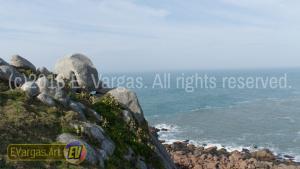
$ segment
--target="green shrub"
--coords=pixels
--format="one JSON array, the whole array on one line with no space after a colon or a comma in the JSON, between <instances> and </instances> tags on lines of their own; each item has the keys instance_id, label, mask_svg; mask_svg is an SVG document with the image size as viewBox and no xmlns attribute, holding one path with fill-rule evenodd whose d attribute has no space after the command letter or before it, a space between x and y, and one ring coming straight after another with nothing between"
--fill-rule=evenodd
<instances>
[{"instance_id":1,"label":"green shrub","mask_svg":"<svg viewBox=\"0 0 300 169\"><path fill-rule=\"evenodd\" d=\"M133 168L129 162L124 159L124 156L127 152L130 146L134 151L136 153L146 158L147 164L152 164L153 167L157 169L163 168L162 164L160 160L154 152L151 145L149 141L149 134L147 129L143 128L138 128L136 124L134 126L137 128L133 128L124 121L121 113L122 109L119 103L110 95L106 95L102 97L102 98L92 105L92 108L98 112L100 112L100 114L103 118L102 124L100 124L115 143L116 145L116 149L114 154L112 158L106 163L109 168Z\"/></svg>"}]
</instances>

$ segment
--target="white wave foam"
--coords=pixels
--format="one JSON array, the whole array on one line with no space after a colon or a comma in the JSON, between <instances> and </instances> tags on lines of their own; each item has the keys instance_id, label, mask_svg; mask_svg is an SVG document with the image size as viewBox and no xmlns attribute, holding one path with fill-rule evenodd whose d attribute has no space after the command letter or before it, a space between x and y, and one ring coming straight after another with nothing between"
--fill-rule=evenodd
<instances>
[{"instance_id":1,"label":"white wave foam","mask_svg":"<svg viewBox=\"0 0 300 169\"><path fill-rule=\"evenodd\" d=\"M300 155L299 155L295 156L294 162L295 161L296 162L300 162Z\"/></svg>"},{"instance_id":2,"label":"white wave foam","mask_svg":"<svg viewBox=\"0 0 300 169\"><path fill-rule=\"evenodd\" d=\"M178 132L179 130L179 126L176 126L176 125L161 123L163 124L158 124L154 126L156 128L161 130L160 132L165 132L163 131L162 130L165 129L168 131L164 131L166 132Z\"/></svg>"},{"instance_id":3,"label":"white wave foam","mask_svg":"<svg viewBox=\"0 0 300 169\"><path fill-rule=\"evenodd\" d=\"M243 151L241 150L246 149L252 152L255 151L262 149L267 148L271 151L277 156L282 158L283 159L288 159L283 156L285 155L289 155L293 157L294 157L293 161L298 162L300 162L300 155L291 152L285 153L280 152L278 149L272 146L262 147L247 146L241 145L230 144L226 144L216 143L215 141L207 140L192 140L180 139L180 132L182 132L181 128L179 126L175 125L162 123L163 124L158 124L154 127L161 130L158 132L159 138L160 140L164 140L164 144L172 144L175 142L187 142L188 144L192 144L196 146L202 146L206 148L213 147L217 147L217 149L225 148L228 152L239 151ZM162 130L162 129L166 129L167 130ZM297 133L300 134L300 131Z\"/></svg>"},{"instance_id":4,"label":"white wave foam","mask_svg":"<svg viewBox=\"0 0 300 169\"><path fill-rule=\"evenodd\" d=\"M213 147L217 147L217 149L225 148L228 152L237 151L235 150L239 151L243 151L241 150L246 149L250 150L253 149L252 147L248 146L243 146L231 145L225 144L215 143L208 141L198 141L190 140L189 143L194 145L197 146L202 146L206 148Z\"/></svg>"}]
</instances>

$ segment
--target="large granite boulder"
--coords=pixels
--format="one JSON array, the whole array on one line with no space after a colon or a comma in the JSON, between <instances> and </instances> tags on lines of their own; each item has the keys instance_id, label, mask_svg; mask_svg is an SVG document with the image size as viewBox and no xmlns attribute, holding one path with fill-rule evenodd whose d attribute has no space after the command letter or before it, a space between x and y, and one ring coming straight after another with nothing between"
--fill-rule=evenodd
<instances>
[{"instance_id":1,"label":"large granite boulder","mask_svg":"<svg viewBox=\"0 0 300 169\"><path fill-rule=\"evenodd\" d=\"M68 80L74 81L76 80L78 87L89 90L90 91L96 90L98 86L96 84L99 82L98 73L97 69L94 66L90 59L84 55L80 54L72 54L72 55L65 57L60 60L55 64L54 73L58 74L58 77L61 77Z\"/></svg>"},{"instance_id":2,"label":"large granite boulder","mask_svg":"<svg viewBox=\"0 0 300 169\"><path fill-rule=\"evenodd\" d=\"M13 55L15 56L12 56L10 64L15 67L20 68L29 69L33 71L34 72L36 72L36 67L30 62L26 59L18 55Z\"/></svg>"},{"instance_id":3,"label":"large granite boulder","mask_svg":"<svg viewBox=\"0 0 300 169\"><path fill-rule=\"evenodd\" d=\"M142 109L140 105L137 97L135 93L125 88L123 88L119 87L121 88L116 88L109 91L108 94L112 95L116 100L130 111L132 112L136 120L141 124L145 123L145 121Z\"/></svg>"},{"instance_id":4,"label":"large granite boulder","mask_svg":"<svg viewBox=\"0 0 300 169\"><path fill-rule=\"evenodd\" d=\"M3 80L11 82L17 85L22 84L25 82L25 77L20 73L13 67L9 65L1 65L0 68L0 80Z\"/></svg>"}]
</instances>

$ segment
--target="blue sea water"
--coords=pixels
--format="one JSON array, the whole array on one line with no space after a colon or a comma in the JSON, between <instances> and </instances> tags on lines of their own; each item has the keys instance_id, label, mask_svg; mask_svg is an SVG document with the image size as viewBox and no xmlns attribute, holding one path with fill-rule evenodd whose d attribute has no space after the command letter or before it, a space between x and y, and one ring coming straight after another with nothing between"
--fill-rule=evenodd
<instances>
[{"instance_id":1,"label":"blue sea water","mask_svg":"<svg viewBox=\"0 0 300 169\"><path fill-rule=\"evenodd\" d=\"M171 74L171 83L169 88L152 87L154 80L158 73L162 78L165 72L149 72L141 73L109 74L105 76L115 76L142 77L143 81L145 87L132 89L137 93L146 118L151 125L162 128L168 128L169 131L160 133L160 138L168 141L179 140L189 140L196 144L203 144L223 146L230 150L245 148L252 148L257 146L260 148L269 148L279 155L288 154L294 156L298 162L300 159L300 69L279 69L275 70L253 70L199 71L185 71L167 72ZM219 79L226 77L280 77L286 74L287 78L288 87L281 89L262 88L240 89L236 88L232 89L221 87L221 81L217 81L217 87L212 89L210 88L197 88L192 92L188 92L182 88L178 88L174 79L181 76L192 76L196 74L203 75L213 76Z\"/></svg>"}]
</instances>

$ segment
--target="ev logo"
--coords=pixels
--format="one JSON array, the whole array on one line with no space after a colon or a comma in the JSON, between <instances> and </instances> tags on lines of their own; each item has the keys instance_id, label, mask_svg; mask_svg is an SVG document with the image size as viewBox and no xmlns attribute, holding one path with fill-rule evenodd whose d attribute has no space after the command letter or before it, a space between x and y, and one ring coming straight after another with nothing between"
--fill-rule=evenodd
<instances>
[{"instance_id":1,"label":"ev logo","mask_svg":"<svg viewBox=\"0 0 300 169\"><path fill-rule=\"evenodd\" d=\"M64 150L64 155L66 159L66 161L73 164L77 164L77 165L81 163L85 160L87 154L87 150L85 146L85 145L78 141L74 141L66 145L66 146Z\"/></svg>"}]
</instances>

